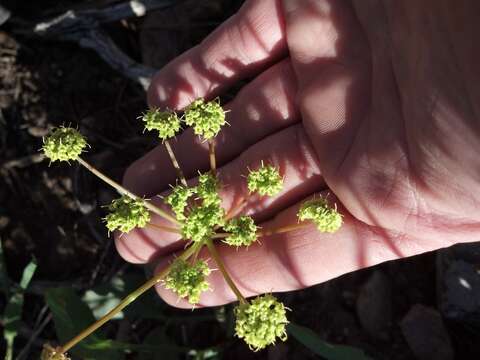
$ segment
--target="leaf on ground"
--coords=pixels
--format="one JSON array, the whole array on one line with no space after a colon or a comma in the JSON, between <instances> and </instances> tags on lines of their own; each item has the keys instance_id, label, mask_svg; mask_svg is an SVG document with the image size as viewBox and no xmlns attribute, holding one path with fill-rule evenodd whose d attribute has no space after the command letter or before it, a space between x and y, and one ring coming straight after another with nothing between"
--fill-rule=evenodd
<instances>
[{"instance_id":1,"label":"leaf on ground","mask_svg":"<svg viewBox=\"0 0 480 360\"><path fill-rule=\"evenodd\" d=\"M145 275L136 273L131 273L113 277L108 283L102 284L92 289L87 291L83 297L83 301L88 305L97 319L105 314L121 302L121 300L145 282ZM126 317L132 320L138 318L147 319L155 319L162 320L166 318L162 313L162 303L156 298L156 294L152 291L141 296L115 317L115 319L121 319Z\"/></svg>"},{"instance_id":2,"label":"leaf on ground","mask_svg":"<svg viewBox=\"0 0 480 360\"><path fill-rule=\"evenodd\" d=\"M362 349L343 345L333 345L322 340L315 332L308 328L291 323L287 325L287 330L290 335L306 347L316 354L319 355L328 360L374 360L367 356Z\"/></svg>"},{"instance_id":3,"label":"leaf on ground","mask_svg":"<svg viewBox=\"0 0 480 360\"><path fill-rule=\"evenodd\" d=\"M10 292L10 296L4 311L3 318L3 325L4 327L3 336L7 344L7 350L5 359L11 359L12 355L14 340L18 333L21 322L24 300L24 291L28 286L35 272L37 266L33 259L25 268L23 272L19 287L15 287ZM8 275L4 272L6 278L8 279ZM3 264L3 253L1 255Z\"/></svg>"}]
</instances>

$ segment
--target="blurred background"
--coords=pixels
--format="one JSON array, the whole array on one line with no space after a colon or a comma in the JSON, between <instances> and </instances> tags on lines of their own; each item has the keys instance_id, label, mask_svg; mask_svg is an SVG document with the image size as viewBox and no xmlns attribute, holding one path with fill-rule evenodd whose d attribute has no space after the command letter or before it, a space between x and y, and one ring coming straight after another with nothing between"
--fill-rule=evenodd
<instances>
[{"instance_id":1,"label":"blurred background","mask_svg":"<svg viewBox=\"0 0 480 360\"><path fill-rule=\"evenodd\" d=\"M102 205L109 204L116 194L78 166L48 165L39 152L43 138L54 125L71 124L87 136L93 148L86 156L91 163L118 181L128 165L157 144L158 138L142 133L143 127L136 118L146 109L145 92L149 77L173 58L198 43L243 4L241 0L147 0L123 1L101 0L53 1L0 0L0 236L2 248L0 266L0 316L4 340L0 346L7 359L37 359L44 343L64 341L103 314L146 278L144 269L126 263L118 256L101 220L105 215ZM480 359L480 245L473 243L384 264L344 276L305 290L278 295L292 311L289 316L295 326L290 328L289 340L256 354L233 335L232 306L190 311L170 308L151 292L71 353L72 359L270 359L274 360L293 359L402 359ZM223 102L230 100L244 84L240 83L223 96Z\"/></svg>"}]
</instances>

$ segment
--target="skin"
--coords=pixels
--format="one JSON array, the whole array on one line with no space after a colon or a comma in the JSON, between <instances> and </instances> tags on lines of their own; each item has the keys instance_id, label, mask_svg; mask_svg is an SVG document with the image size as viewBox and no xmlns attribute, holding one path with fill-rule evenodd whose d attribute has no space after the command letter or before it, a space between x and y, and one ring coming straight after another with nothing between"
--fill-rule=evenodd
<instances>
[{"instance_id":1,"label":"skin","mask_svg":"<svg viewBox=\"0 0 480 360\"><path fill-rule=\"evenodd\" d=\"M225 208L248 196L244 177L247 167L256 169L261 159L279 167L285 176L285 189L274 199L252 199L245 208L267 229L297 223L296 213L301 202L315 194L326 194L344 216L344 226L334 235L319 233L313 226L293 232L266 237L246 251L219 245L219 250L231 275L245 295L299 289L372 265L478 239L480 232L480 99L480 48L474 43L479 31L480 3L473 1L428 0L424 1L393 1L251 0L199 45L180 56L157 73L148 92L150 106L181 109L198 97L214 98L242 78L252 79L227 106L229 124L217 139L219 175L226 185L222 191ZM117 250L128 261L136 263L160 262L161 266L185 245L176 235L149 228L135 231L116 239ZM131 165L124 177L124 184L139 195L152 196L163 192L176 178L164 148L160 146ZM187 130L172 144L187 177L194 177L198 169L208 170L208 148ZM210 279L214 291L203 294L200 305L213 306L236 300L217 270ZM176 306L191 307L160 286L157 291L168 302ZM169 225L155 217L153 222Z\"/></svg>"}]
</instances>

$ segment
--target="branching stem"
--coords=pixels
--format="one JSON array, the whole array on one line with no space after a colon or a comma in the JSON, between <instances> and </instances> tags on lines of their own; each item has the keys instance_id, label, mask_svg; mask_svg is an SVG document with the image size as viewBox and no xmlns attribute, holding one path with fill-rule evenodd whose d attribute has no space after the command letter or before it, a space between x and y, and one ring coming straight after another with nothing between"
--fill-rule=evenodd
<instances>
[{"instance_id":1,"label":"branching stem","mask_svg":"<svg viewBox=\"0 0 480 360\"><path fill-rule=\"evenodd\" d=\"M173 165L177 173L177 175L181 182L186 188L187 186L187 182L182 170L174 153L170 143L167 139L164 142L165 147Z\"/></svg>"},{"instance_id":2,"label":"branching stem","mask_svg":"<svg viewBox=\"0 0 480 360\"><path fill-rule=\"evenodd\" d=\"M216 176L216 162L215 147L215 143L213 139L209 139L208 142L209 149L209 153L210 167L213 175Z\"/></svg>"},{"instance_id":3,"label":"branching stem","mask_svg":"<svg viewBox=\"0 0 480 360\"><path fill-rule=\"evenodd\" d=\"M207 247L212 257L215 261L226 282L234 293L240 303L245 304L248 302L241 293L231 278L225 267L224 263L211 239L206 241Z\"/></svg>"},{"instance_id":4,"label":"branching stem","mask_svg":"<svg viewBox=\"0 0 480 360\"><path fill-rule=\"evenodd\" d=\"M178 228L174 228L172 227L166 226L150 223L148 223L148 226L150 226L160 230L173 233L180 234L181 232Z\"/></svg>"},{"instance_id":5,"label":"branching stem","mask_svg":"<svg viewBox=\"0 0 480 360\"><path fill-rule=\"evenodd\" d=\"M160 282L168 273L170 271L171 265L170 265L162 271L158 273L153 277L122 300L117 306L97 321L88 327L60 348L59 352L63 354L69 350L78 343L91 334L112 318L148 290ZM185 250L178 258L186 260L196 251L196 247L191 246Z\"/></svg>"},{"instance_id":6,"label":"branching stem","mask_svg":"<svg viewBox=\"0 0 480 360\"><path fill-rule=\"evenodd\" d=\"M257 234L259 236L267 236L289 232L305 228L311 225L311 223L307 222L302 222L304 223L293 224L274 229L262 230L258 231Z\"/></svg>"},{"instance_id":7,"label":"branching stem","mask_svg":"<svg viewBox=\"0 0 480 360\"><path fill-rule=\"evenodd\" d=\"M109 185L116 189L120 194L129 196L130 198L143 201L145 207L154 213L176 224L179 222L171 215L154 205L150 202L135 195L121 185L116 182L105 175L80 157L76 160L83 166L99 178Z\"/></svg>"},{"instance_id":8,"label":"branching stem","mask_svg":"<svg viewBox=\"0 0 480 360\"><path fill-rule=\"evenodd\" d=\"M247 203L247 199L245 198L243 198L240 202L228 211L225 217L225 221L226 219L227 221L231 219L235 216L236 216L238 212L240 212Z\"/></svg>"}]
</instances>

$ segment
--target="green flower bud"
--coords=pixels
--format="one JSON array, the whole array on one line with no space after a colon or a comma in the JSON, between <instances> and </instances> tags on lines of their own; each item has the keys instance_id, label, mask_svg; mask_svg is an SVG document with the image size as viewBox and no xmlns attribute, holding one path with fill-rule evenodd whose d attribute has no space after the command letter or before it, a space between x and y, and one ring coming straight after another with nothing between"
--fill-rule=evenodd
<instances>
[{"instance_id":1,"label":"green flower bud","mask_svg":"<svg viewBox=\"0 0 480 360\"><path fill-rule=\"evenodd\" d=\"M45 344L41 353L40 358L42 360L69 360L71 359L64 354L60 352L58 348L54 348L50 345L49 344Z\"/></svg>"},{"instance_id":2,"label":"green flower bud","mask_svg":"<svg viewBox=\"0 0 480 360\"><path fill-rule=\"evenodd\" d=\"M172 188L172 192L165 198L165 202L170 205L176 216L179 221L185 220L185 209L188 204L188 199L196 192L196 188L192 187L188 188L182 185L178 185Z\"/></svg>"},{"instance_id":3,"label":"green flower bud","mask_svg":"<svg viewBox=\"0 0 480 360\"><path fill-rule=\"evenodd\" d=\"M337 231L341 226L343 221L342 219L342 215L337 211L336 207L332 208L324 198L320 198L307 201L302 205L298 213L299 220L301 221L310 220L314 222L320 232L324 232L333 233Z\"/></svg>"},{"instance_id":4,"label":"green flower bud","mask_svg":"<svg viewBox=\"0 0 480 360\"><path fill-rule=\"evenodd\" d=\"M49 135L43 139L43 145L42 149L46 157L48 157L52 162L57 160L62 161L77 160L81 153L84 151L88 144L84 136L80 132L75 129L61 126L53 130L50 135Z\"/></svg>"},{"instance_id":5,"label":"green flower bud","mask_svg":"<svg viewBox=\"0 0 480 360\"><path fill-rule=\"evenodd\" d=\"M225 125L225 112L218 101L214 101L206 102L200 98L191 103L185 110L184 117L185 123L189 126L193 126L194 134L201 136L205 139L210 139L216 136L221 129L221 127Z\"/></svg>"},{"instance_id":6,"label":"green flower bud","mask_svg":"<svg viewBox=\"0 0 480 360\"><path fill-rule=\"evenodd\" d=\"M145 226L150 220L150 213L144 205L143 201L139 199L135 200L125 195L120 198L112 201L112 203L107 208L112 212L104 218L107 227L109 231L113 231L118 228L122 233L127 233L136 227L141 228Z\"/></svg>"},{"instance_id":7,"label":"green flower bud","mask_svg":"<svg viewBox=\"0 0 480 360\"><path fill-rule=\"evenodd\" d=\"M248 304L241 304L235 308L236 322L235 330L238 337L243 339L253 351L257 351L262 349L271 344L274 344L277 338L283 341L287 340L286 326L288 323L286 316L286 309L283 304L270 294L257 297Z\"/></svg>"},{"instance_id":8,"label":"green flower bud","mask_svg":"<svg viewBox=\"0 0 480 360\"><path fill-rule=\"evenodd\" d=\"M214 232L214 228L216 225L223 226L224 222L224 209L217 205L205 205L194 207L189 213L181 228L183 238L190 239L195 242L200 242L205 240L212 236Z\"/></svg>"},{"instance_id":9,"label":"green flower bud","mask_svg":"<svg viewBox=\"0 0 480 360\"><path fill-rule=\"evenodd\" d=\"M248 246L252 244L257 238L257 227L254 222L252 218L248 216L240 216L240 217L232 219L224 226L224 230L230 233L223 241L229 245L238 247L241 246Z\"/></svg>"},{"instance_id":10,"label":"green flower bud","mask_svg":"<svg viewBox=\"0 0 480 360\"><path fill-rule=\"evenodd\" d=\"M262 166L258 170L254 171L250 171L247 180L248 188L251 193L256 191L261 195L265 195L272 196L276 194L282 190L283 186L283 179L280 175L278 169L274 167L269 165L265 166L262 161Z\"/></svg>"},{"instance_id":11,"label":"green flower bud","mask_svg":"<svg viewBox=\"0 0 480 360\"><path fill-rule=\"evenodd\" d=\"M218 181L216 177L210 173L205 173L200 175L197 188L197 193L199 197L203 200L203 204L208 206L209 205L215 205L219 206L221 203L221 199L218 193Z\"/></svg>"},{"instance_id":12,"label":"green flower bud","mask_svg":"<svg viewBox=\"0 0 480 360\"><path fill-rule=\"evenodd\" d=\"M173 263L169 272L164 281L165 283L165 287L172 290L182 298L188 298L188 301L192 304L198 303L202 292L209 290L209 285L205 278L211 272L206 262L202 260L197 261L196 263L192 265L185 261L177 258Z\"/></svg>"},{"instance_id":13,"label":"green flower bud","mask_svg":"<svg viewBox=\"0 0 480 360\"><path fill-rule=\"evenodd\" d=\"M145 124L145 129L150 131L152 130L156 130L159 132L159 136L162 140L166 140L173 137L177 134L181 127L181 123L180 119L175 112L165 111L160 111L158 108L148 110L144 115L143 113L142 119Z\"/></svg>"}]
</instances>

